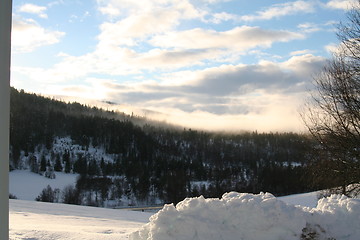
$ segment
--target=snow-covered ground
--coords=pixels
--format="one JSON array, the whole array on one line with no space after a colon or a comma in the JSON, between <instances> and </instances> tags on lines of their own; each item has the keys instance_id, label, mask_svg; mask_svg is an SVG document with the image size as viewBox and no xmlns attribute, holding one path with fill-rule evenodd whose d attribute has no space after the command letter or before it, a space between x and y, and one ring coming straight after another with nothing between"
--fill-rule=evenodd
<instances>
[{"instance_id":1,"label":"snow-covered ground","mask_svg":"<svg viewBox=\"0 0 360 240\"><path fill-rule=\"evenodd\" d=\"M35 200L35 199L47 185L50 185L52 189L58 188L58 189L62 190L68 185L75 185L78 174L67 174L60 172L56 172L56 178L54 179L47 178L38 174L31 172L28 170L14 170L9 173L9 192L14 195L19 199L24 200Z\"/></svg>"},{"instance_id":2,"label":"snow-covered ground","mask_svg":"<svg viewBox=\"0 0 360 240\"><path fill-rule=\"evenodd\" d=\"M293 205L298 205L307 207L314 208L317 206L318 200L318 192L309 192L311 193L295 194L287 196L277 198L288 204Z\"/></svg>"},{"instance_id":3,"label":"snow-covered ground","mask_svg":"<svg viewBox=\"0 0 360 240\"><path fill-rule=\"evenodd\" d=\"M10 200L9 209L9 220L10 224L9 235L10 240L30 239L35 240L79 240L84 239L88 240L109 239L119 240L128 239L128 235L139 228L148 221L151 213L90 207L52 203L46 203L33 201L15 200Z\"/></svg>"},{"instance_id":4,"label":"snow-covered ground","mask_svg":"<svg viewBox=\"0 0 360 240\"><path fill-rule=\"evenodd\" d=\"M235 240L239 239L254 240L274 240L283 239L290 240L315 239L358 240L360 235L360 200L347 198L343 196L334 196L320 200L316 208L292 205L274 197L270 194L261 194L257 195L236 193L232 192L224 195L221 199L206 199L202 197L185 199L176 206L166 204L163 209L153 215L147 212L99 208L19 200L10 200L10 228L9 235L11 240L26 239L42 240L53 239L114 239L121 240L125 239L142 240L187 240L191 239L198 240L202 239L211 240ZM313 199L314 194L307 194L306 197L299 195L298 205L309 197Z\"/></svg>"},{"instance_id":5,"label":"snow-covered ground","mask_svg":"<svg viewBox=\"0 0 360 240\"><path fill-rule=\"evenodd\" d=\"M220 199L206 199L202 197L186 199L175 206L167 205L157 213L125 210L99 208L33 201L48 184L53 188L63 189L66 185L75 184L77 175L57 173L56 179L49 179L25 170L10 171L10 193L18 197L18 200L10 200L9 216L10 220L10 229L9 234L11 240L26 239L40 240L55 239L101 239L166 240L202 240L235 240L239 239L252 240L296 240L313 239L360 240L360 200L337 195L317 201L317 192L293 195L280 198L276 198L270 194L254 194L230 193L226 194Z\"/></svg>"}]
</instances>

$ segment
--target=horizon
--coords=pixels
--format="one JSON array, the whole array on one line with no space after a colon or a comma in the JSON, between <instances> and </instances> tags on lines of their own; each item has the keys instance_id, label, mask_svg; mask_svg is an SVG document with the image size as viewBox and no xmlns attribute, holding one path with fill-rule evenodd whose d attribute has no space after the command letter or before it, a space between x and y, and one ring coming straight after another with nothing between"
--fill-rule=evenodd
<instances>
[{"instance_id":1,"label":"horizon","mask_svg":"<svg viewBox=\"0 0 360 240\"><path fill-rule=\"evenodd\" d=\"M201 130L218 131L302 132L306 130L299 116L299 111L312 88L312 77L318 73L339 43L336 37L336 24L346 19L346 13L353 0L292 1L264 1L200 0L166 0L162 1L148 0L137 3L126 0L110 0L82 1L56 0L46 3L14 0L13 8L12 57L11 86L45 96L102 107L107 102L115 103L106 107L129 114L133 113L154 120Z\"/></svg>"}]
</instances>

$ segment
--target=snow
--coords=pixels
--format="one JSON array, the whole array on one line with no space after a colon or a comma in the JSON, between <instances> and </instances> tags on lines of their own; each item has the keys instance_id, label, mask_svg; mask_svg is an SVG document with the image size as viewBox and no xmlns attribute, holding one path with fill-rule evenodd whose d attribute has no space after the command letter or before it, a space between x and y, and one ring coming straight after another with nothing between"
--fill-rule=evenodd
<instances>
[{"instance_id":1,"label":"snow","mask_svg":"<svg viewBox=\"0 0 360 240\"><path fill-rule=\"evenodd\" d=\"M148 221L152 213L119 210L80 206L19 200L10 200L9 207L9 220L10 224L9 235L9 240L32 239L40 240L57 239L73 239L79 240L83 239L92 240L104 239L105 240L109 239L119 240L128 239L128 235L139 228Z\"/></svg>"},{"instance_id":2,"label":"snow","mask_svg":"<svg viewBox=\"0 0 360 240\"><path fill-rule=\"evenodd\" d=\"M26 239L44 240L49 239L114 239L121 240L125 239L140 240L186 240L190 239L223 240L243 239L248 240L292 240L315 239L309 236L314 236L318 239L358 240L360 235L360 200L338 195L332 195L317 201L318 192L294 195L277 198L268 193L251 194L231 192L223 195L222 199L198 197L186 199L176 205L166 205L156 213L114 209L108 209L52 203L35 202L34 200L47 185L62 190L66 185L75 184L77 175L72 174L56 173L56 179L49 179L26 170L15 170L10 173L10 193L22 200L10 200L9 214L10 226L9 234L11 240Z\"/></svg>"},{"instance_id":3,"label":"snow","mask_svg":"<svg viewBox=\"0 0 360 240\"><path fill-rule=\"evenodd\" d=\"M75 185L78 174L67 174L60 172L55 172L57 178L53 179L47 178L38 174L31 172L28 170L14 170L9 173L9 192L14 195L19 199L24 200L35 200L35 199L47 185L50 185L52 189L58 188L62 191L66 185Z\"/></svg>"},{"instance_id":4,"label":"snow","mask_svg":"<svg viewBox=\"0 0 360 240\"><path fill-rule=\"evenodd\" d=\"M317 235L321 239L354 240L358 240L360 235L360 200L348 198L344 196L334 195L328 198L320 200L316 208L296 206L287 204L268 193L262 193L257 195L233 192L224 194L222 199L188 198L176 205L167 205L160 211L151 217L149 222L138 231L130 235L130 240L163 240L174 239L178 240L199 239L216 240L220 239L227 240L239 239L254 240L273 240L284 239L289 240L310 239L306 237Z\"/></svg>"},{"instance_id":5,"label":"snow","mask_svg":"<svg viewBox=\"0 0 360 240\"><path fill-rule=\"evenodd\" d=\"M271 240L314 239L309 236L315 236L319 239L358 240L360 235L360 200L339 195L335 195L319 200L316 208L304 206L288 204L268 193L255 195L251 194L231 192L223 195L221 199L212 198L206 199L202 197L188 198L176 205L166 205L156 214L138 211L110 209L31 201L17 200L10 200L9 216L10 221L9 240L34 239L40 240L51 239L114 239L121 240L125 239L140 240L181 240L198 239L217 240L221 239L226 240L242 239L249 240ZM307 197L312 198L316 193L297 195L302 201Z\"/></svg>"},{"instance_id":6,"label":"snow","mask_svg":"<svg viewBox=\"0 0 360 240\"><path fill-rule=\"evenodd\" d=\"M70 136L66 137L56 137L54 140L52 152L53 151L56 153L62 154L67 150L69 150L72 155L76 156L79 154L89 157L91 159L96 159L94 160L99 161L103 158L105 162L112 162L114 158L115 157L111 154L107 154L104 148L100 146L96 147L92 146L91 142L90 145L86 148L80 145L74 143Z\"/></svg>"},{"instance_id":7,"label":"snow","mask_svg":"<svg viewBox=\"0 0 360 240\"><path fill-rule=\"evenodd\" d=\"M298 194L295 194L287 196L280 197L278 198L288 204L295 205L307 206L308 207L314 208L317 206L319 193L318 191L314 192Z\"/></svg>"}]
</instances>

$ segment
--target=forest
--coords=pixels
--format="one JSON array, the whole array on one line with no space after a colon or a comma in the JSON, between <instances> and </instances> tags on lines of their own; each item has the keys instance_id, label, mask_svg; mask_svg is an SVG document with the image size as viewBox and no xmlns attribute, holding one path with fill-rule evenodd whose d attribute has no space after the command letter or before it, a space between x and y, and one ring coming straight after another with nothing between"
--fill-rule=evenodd
<instances>
[{"instance_id":1,"label":"forest","mask_svg":"<svg viewBox=\"0 0 360 240\"><path fill-rule=\"evenodd\" d=\"M56 172L79 173L76 185L63 190L63 202L84 205L103 206L111 201L116 205L121 205L121 199L127 199L135 205L140 203L147 204L178 202L185 198L202 195L206 197L220 197L223 193L232 191L257 193L261 191L270 192L277 196L310 191L320 187L309 183L311 152L314 142L308 135L296 133L260 133L256 132L224 133L181 128L148 121L143 118L75 103L68 103L28 93L11 88L10 131L10 170L19 169L27 169L51 178L56 177ZM37 200L45 200L49 192L54 195L60 190L44 189Z\"/></svg>"}]
</instances>

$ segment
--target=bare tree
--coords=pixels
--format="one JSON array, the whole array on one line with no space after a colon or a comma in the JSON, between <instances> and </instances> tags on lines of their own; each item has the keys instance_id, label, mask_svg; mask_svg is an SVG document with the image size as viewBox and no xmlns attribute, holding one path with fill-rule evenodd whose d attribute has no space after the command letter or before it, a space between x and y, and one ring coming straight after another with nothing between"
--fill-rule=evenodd
<instances>
[{"instance_id":1,"label":"bare tree","mask_svg":"<svg viewBox=\"0 0 360 240\"><path fill-rule=\"evenodd\" d=\"M341 42L338 48L333 54L332 58L318 75L314 77L316 89L302 114L302 117L309 131L320 144L316 149L315 168L314 174L317 180L321 182L321 185L327 187L342 186L342 193L348 194L346 187L347 185L360 182L360 0L359 0L347 14L347 22L339 24L337 35Z\"/></svg>"}]
</instances>

